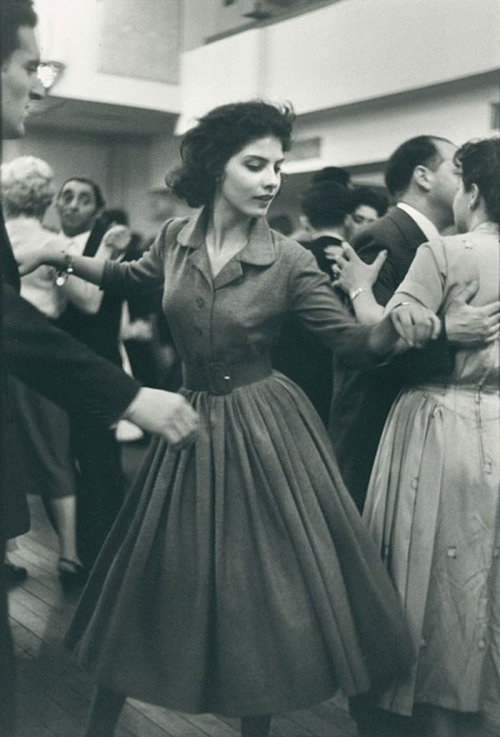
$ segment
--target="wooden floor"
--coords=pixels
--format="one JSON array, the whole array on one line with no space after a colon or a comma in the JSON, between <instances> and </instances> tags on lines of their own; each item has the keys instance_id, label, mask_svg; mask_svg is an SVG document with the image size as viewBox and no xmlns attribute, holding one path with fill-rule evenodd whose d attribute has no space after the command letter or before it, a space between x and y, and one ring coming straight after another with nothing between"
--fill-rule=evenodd
<instances>
[{"instance_id":1,"label":"wooden floor","mask_svg":"<svg viewBox=\"0 0 500 737\"><path fill-rule=\"evenodd\" d=\"M92 684L90 678L74 663L61 642L76 603L77 595L64 593L56 576L57 549L55 535L50 528L39 500L32 497L30 504L32 515L32 527L30 533L18 539L18 550L10 556L12 561L27 568L30 576L23 584L12 589L9 595L11 623L18 659L19 727L17 737L78 737L81 733L90 699ZM176 713L130 700L123 711L116 737L238 737L238 721L210 715L195 716ZM337 698L309 710L297 712L272 719L272 737L355 737L356 729L345 708L345 703ZM141 455L140 450L128 448L125 452L125 464L130 474Z\"/></svg>"},{"instance_id":2,"label":"wooden floor","mask_svg":"<svg viewBox=\"0 0 500 737\"><path fill-rule=\"evenodd\" d=\"M11 557L14 562L27 568L30 576L22 585L11 590L9 600L12 629L18 658L19 724L18 737L78 737L81 733L90 699L92 684L88 676L79 669L62 645L62 638L75 607L77 594L63 593L55 572L57 557L55 536L49 526L39 500L34 498L29 501L32 513L32 528L29 534L18 539L19 548ZM216 717L212 715L194 716L172 712L129 700L124 710L116 733L117 737L238 737L238 725L236 720ZM356 729L346 710L345 702L340 696L306 711L301 711L273 718L271 737L355 737ZM492 707L488 710L483 732L473 737L500 737L500 712ZM128 446L124 452L125 467L130 477L143 454L142 447Z\"/></svg>"}]
</instances>

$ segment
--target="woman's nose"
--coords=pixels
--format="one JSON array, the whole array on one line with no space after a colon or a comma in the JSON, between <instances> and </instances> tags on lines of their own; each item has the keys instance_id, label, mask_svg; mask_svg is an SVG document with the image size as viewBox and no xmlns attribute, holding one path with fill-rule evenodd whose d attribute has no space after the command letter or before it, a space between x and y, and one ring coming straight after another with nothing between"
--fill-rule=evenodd
<instances>
[{"instance_id":1,"label":"woman's nose","mask_svg":"<svg viewBox=\"0 0 500 737\"><path fill-rule=\"evenodd\" d=\"M270 188L274 189L279 185L280 177L279 173L273 169L265 170L265 184L266 188Z\"/></svg>"}]
</instances>

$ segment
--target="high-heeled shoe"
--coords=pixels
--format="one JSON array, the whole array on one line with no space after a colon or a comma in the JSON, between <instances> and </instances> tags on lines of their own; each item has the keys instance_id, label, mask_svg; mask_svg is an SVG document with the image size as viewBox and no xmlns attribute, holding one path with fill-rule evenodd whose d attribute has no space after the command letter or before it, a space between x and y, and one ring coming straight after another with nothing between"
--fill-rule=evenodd
<instances>
[{"instance_id":1,"label":"high-heeled shoe","mask_svg":"<svg viewBox=\"0 0 500 737\"><path fill-rule=\"evenodd\" d=\"M89 573L81 564L73 560L64 557L60 557L58 563L58 573L61 584L63 588L68 590L77 587L83 586L87 581Z\"/></svg>"}]
</instances>

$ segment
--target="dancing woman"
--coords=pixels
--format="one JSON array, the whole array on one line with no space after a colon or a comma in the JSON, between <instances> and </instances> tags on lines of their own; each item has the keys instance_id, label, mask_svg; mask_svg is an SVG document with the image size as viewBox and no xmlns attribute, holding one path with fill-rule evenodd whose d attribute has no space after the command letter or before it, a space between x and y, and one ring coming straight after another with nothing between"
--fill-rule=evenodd
<instances>
[{"instance_id":1,"label":"dancing woman","mask_svg":"<svg viewBox=\"0 0 500 737\"><path fill-rule=\"evenodd\" d=\"M279 189L284 153L291 147L292 112L258 101L223 106L208 113L182 140L182 166L171 182L174 193L202 211L194 217L167 221L149 252L136 262L98 264L81 256L72 260L74 273L125 295L146 293L163 285L163 306L183 362L183 393L201 417L197 442L179 450L155 439L90 578L66 639L82 665L94 672L98 684L85 735L95 737L111 736L126 696L191 713L211 712L242 717L242 735L264 736L268 733L271 714L306 707L331 697L340 686L350 696L387 682L407 667L412 657L395 594L339 475L325 429L307 398L288 378L271 370L269 351L287 314L293 313L327 345L358 365L367 366L387 358L402 336L418 345L437 333L440 324L429 310L401 307L375 326L359 326L343 309L311 254L294 242L268 228L265 216ZM45 259L62 269L64 260L60 253L45 253Z\"/></svg>"}]
</instances>

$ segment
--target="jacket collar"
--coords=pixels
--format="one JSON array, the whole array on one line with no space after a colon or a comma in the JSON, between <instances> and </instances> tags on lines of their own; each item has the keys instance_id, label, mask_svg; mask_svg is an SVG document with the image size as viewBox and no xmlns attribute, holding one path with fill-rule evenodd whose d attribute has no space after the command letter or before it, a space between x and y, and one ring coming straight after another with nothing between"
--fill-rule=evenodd
<instances>
[{"instance_id":1,"label":"jacket collar","mask_svg":"<svg viewBox=\"0 0 500 737\"><path fill-rule=\"evenodd\" d=\"M249 264L265 266L274 263L276 255L273 235L264 217L258 217L254 222L251 228L248 242L240 252L235 255L235 260ZM180 231L177 237L178 243L183 246L198 249L205 244L206 224L209 211L205 208L197 215L190 218Z\"/></svg>"}]
</instances>

